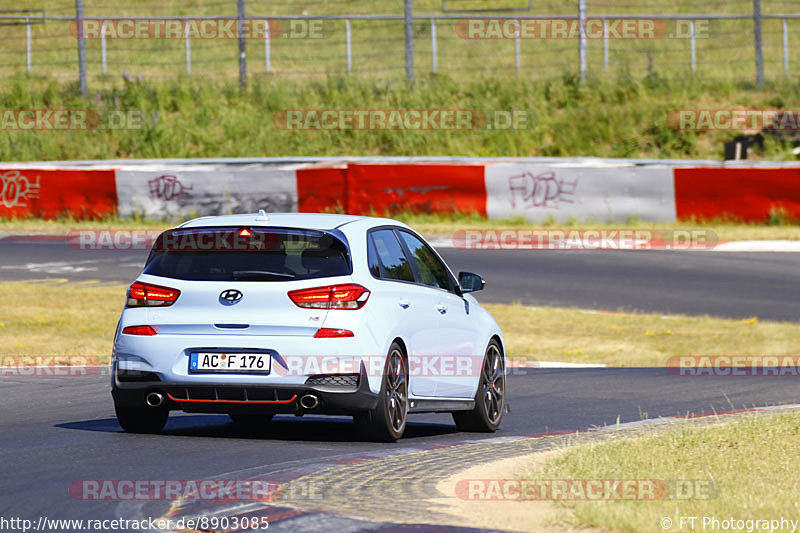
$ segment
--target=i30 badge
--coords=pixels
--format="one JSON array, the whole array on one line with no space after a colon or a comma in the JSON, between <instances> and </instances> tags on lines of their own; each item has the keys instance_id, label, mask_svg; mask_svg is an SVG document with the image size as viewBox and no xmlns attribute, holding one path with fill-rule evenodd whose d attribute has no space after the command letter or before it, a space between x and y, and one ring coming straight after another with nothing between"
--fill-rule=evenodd
<instances>
[{"instance_id":1,"label":"i30 badge","mask_svg":"<svg viewBox=\"0 0 800 533\"><path fill-rule=\"evenodd\" d=\"M240 301L243 297L243 293L237 290L230 289L223 291L220 295L220 299L221 303L228 305L232 305Z\"/></svg>"}]
</instances>

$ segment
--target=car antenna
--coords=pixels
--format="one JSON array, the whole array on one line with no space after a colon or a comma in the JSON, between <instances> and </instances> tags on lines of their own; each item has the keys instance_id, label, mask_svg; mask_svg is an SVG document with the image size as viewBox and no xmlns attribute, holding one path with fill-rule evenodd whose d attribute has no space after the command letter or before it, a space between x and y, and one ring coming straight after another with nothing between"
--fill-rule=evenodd
<instances>
[{"instance_id":1,"label":"car antenna","mask_svg":"<svg viewBox=\"0 0 800 533\"><path fill-rule=\"evenodd\" d=\"M264 209L260 209L257 216L255 220L258 221L268 221L269 219L268 215Z\"/></svg>"}]
</instances>

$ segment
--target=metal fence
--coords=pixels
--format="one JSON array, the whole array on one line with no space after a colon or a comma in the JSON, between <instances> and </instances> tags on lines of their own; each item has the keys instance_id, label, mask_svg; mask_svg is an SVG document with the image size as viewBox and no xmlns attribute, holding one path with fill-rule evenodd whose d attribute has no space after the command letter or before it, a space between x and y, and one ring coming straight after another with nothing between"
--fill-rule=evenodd
<instances>
[{"instance_id":1,"label":"metal fence","mask_svg":"<svg viewBox=\"0 0 800 533\"><path fill-rule=\"evenodd\" d=\"M218 7L228 6L236 14L124 15L84 9L82 0L75 0L74 13L55 14L32 10L0 13L0 27L5 34L0 45L0 75L22 71L62 79L79 79L82 92L87 93L89 82L101 84L115 77L167 78L182 76L238 78L245 85L249 76L273 76L289 79L338 75L408 78L436 74L465 77L517 75L535 79L567 74L602 77L658 74L667 77L693 75L762 83L769 78L793 76L800 70L800 58L791 56L791 44L800 39L800 13L791 11L797 2L749 0L734 0L725 4L732 13L634 13L637 4L604 2L600 0L570 0L573 11L531 13L532 3L522 12L453 12L454 0L443 0L439 13L416 13L410 0L404 0L403 14L249 14L263 5L235 0L214 3ZM201 29L210 25L217 32L204 36ZM167 27L178 28L168 35Z\"/></svg>"}]
</instances>

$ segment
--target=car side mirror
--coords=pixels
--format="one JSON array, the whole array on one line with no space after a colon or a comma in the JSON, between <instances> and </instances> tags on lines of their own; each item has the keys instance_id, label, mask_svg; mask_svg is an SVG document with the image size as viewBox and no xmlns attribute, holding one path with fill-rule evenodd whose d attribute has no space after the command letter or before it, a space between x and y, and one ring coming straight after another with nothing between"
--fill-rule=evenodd
<instances>
[{"instance_id":1,"label":"car side mirror","mask_svg":"<svg viewBox=\"0 0 800 533\"><path fill-rule=\"evenodd\" d=\"M485 280L482 276L468 272L460 272L458 276L459 280L459 285L461 289L462 293L468 293L483 290L486 284Z\"/></svg>"}]
</instances>

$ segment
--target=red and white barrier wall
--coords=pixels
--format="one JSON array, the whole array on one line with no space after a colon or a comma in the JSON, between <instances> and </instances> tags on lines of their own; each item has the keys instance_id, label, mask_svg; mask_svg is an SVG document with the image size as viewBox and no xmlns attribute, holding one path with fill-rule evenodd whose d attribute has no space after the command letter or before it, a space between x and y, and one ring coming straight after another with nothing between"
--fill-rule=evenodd
<instances>
[{"instance_id":1,"label":"red and white barrier wall","mask_svg":"<svg viewBox=\"0 0 800 533\"><path fill-rule=\"evenodd\" d=\"M260 209L275 212L342 211L355 214L379 214L403 211L439 213L476 212L492 218L523 217L533 222L579 220L624 221L633 216L650 222L724 217L750 221L765 220L775 209L800 218L800 167L793 165L755 166L631 164L603 160L547 162L533 160L508 162L487 161L439 162L409 160L365 162L334 161L303 164L202 164L176 165L156 162L113 168L73 166L38 168L22 165L0 166L0 217L40 216L50 218L68 214L76 218L95 218L114 214L124 217L141 216L150 218L254 212Z\"/></svg>"}]
</instances>

